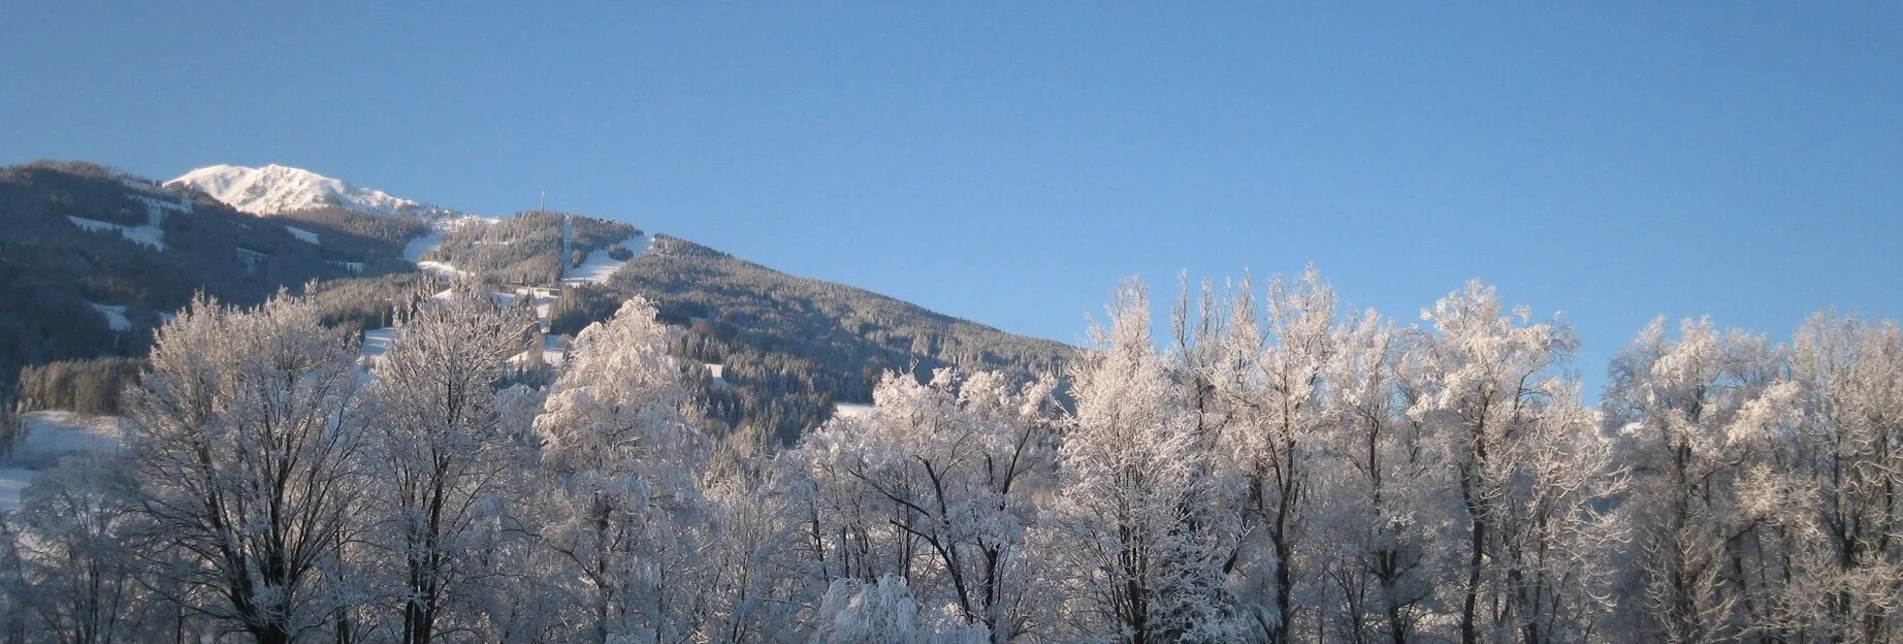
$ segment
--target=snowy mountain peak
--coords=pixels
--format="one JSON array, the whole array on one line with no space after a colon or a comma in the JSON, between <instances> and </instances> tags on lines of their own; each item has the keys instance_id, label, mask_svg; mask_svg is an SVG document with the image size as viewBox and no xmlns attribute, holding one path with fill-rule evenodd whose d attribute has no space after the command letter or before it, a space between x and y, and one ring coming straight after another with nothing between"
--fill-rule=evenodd
<instances>
[{"instance_id":1,"label":"snowy mountain peak","mask_svg":"<svg viewBox=\"0 0 1903 644\"><path fill-rule=\"evenodd\" d=\"M333 206L374 214L397 216L431 216L449 214L445 209L393 196L378 190L357 186L303 169L272 164L257 168L221 164L197 169L166 182L166 186L187 186L195 188L240 211L257 215L271 215L307 209Z\"/></svg>"}]
</instances>

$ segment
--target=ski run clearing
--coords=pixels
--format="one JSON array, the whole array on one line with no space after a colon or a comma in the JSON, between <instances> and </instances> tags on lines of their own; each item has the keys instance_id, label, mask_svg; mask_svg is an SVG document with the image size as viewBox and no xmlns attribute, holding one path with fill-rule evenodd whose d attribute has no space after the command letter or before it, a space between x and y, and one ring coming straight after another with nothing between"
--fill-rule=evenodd
<instances>
[{"instance_id":1,"label":"ski run clearing","mask_svg":"<svg viewBox=\"0 0 1903 644\"><path fill-rule=\"evenodd\" d=\"M567 271L562 281L566 284L592 283L599 284L604 283L618 270L647 249L651 244L651 240L643 241L644 235L637 234L619 242L620 246L634 253L628 260L616 260L611 257L606 249L596 250L589 253L580 266Z\"/></svg>"},{"instance_id":2,"label":"ski run clearing","mask_svg":"<svg viewBox=\"0 0 1903 644\"><path fill-rule=\"evenodd\" d=\"M320 243L319 238L317 233L303 229L287 225L283 227L291 234L299 240L316 245Z\"/></svg>"},{"instance_id":3,"label":"ski run clearing","mask_svg":"<svg viewBox=\"0 0 1903 644\"><path fill-rule=\"evenodd\" d=\"M106 305L88 302L88 304L102 315L106 320L110 329L116 332L123 332L133 330L133 325L126 314L127 307L123 305Z\"/></svg>"},{"instance_id":4,"label":"ski run clearing","mask_svg":"<svg viewBox=\"0 0 1903 644\"><path fill-rule=\"evenodd\" d=\"M99 220L72 216L67 217L74 225L90 232L102 232L115 231L128 241L159 251L166 250L162 225L167 212L191 213L190 203L182 201L177 203L144 196L131 197L145 205L147 212L147 223L139 226L127 226Z\"/></svg>"}]
</instances>

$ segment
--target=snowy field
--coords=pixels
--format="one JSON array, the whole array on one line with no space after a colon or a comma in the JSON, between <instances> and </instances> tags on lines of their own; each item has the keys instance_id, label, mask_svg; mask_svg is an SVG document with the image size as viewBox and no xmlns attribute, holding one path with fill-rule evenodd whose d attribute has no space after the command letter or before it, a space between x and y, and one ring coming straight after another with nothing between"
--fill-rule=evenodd
<instances>
[{"instance_id":1,"label":"snowy field","mask_svg":"<svg viewBox=\"0 0 1903 644\"><path fill-rule=\"evenodd\" d=\"M27 427L27 434L17 452L0 464L0 511L19 509L22 491L43 472L56 468L63 458L84 453L114 450L120 445L122 419L110 416L91 416L63 411L42 411L25 414L23 419Z\"/></svg>"}]
</instances>

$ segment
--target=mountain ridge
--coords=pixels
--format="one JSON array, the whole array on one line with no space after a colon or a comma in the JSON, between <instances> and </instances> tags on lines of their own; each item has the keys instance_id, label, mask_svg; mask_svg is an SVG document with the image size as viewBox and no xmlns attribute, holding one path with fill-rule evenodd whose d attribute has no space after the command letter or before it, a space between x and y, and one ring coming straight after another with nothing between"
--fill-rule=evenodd
<instances>
[{"instance_id":1,"label":"mountain ridge","mask_svg":"<svg viewBox=\"0 0 1903 644\"><path fill-rule=\"evenodd\" d=\"M219 164L195 169L162 184L168 187L186 187L198 190L241 212L262 216L278 215L303 210L336 207L370 214L430 218L458 214L454 211L330 177L305 169L275 164L253 167Z\"/></svg>"}]
</instances>

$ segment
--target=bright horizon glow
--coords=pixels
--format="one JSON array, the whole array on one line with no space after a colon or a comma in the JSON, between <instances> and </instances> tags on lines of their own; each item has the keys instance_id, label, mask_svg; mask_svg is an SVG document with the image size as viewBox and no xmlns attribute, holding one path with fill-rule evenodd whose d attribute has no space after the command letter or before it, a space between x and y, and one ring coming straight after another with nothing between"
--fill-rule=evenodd
<instances>
[{"instance_id":1,"label":"bright horizon glow","mask_svg":"<svg viewBox=\"0 0 1903 644\"><path fill-rule=\"evenodd\" d=\"M1078 343L1121 277L1142 275L1164 320L1181 270L1196 279L1297 274L1312 262L1349 305L1417 324L1419 310L1476 277L1541 318L1562 310L1583 343L1575 364L1595 399L1608 360L1653 318L1701 316L1785 341L1806 315L1833 307L1871 317L1903 317L1896 275L1903 252L1903 5L1599 4L1589 6L1393 5L1305 8L972 4L783 5L603 3L561 7L519 3L172 4L84 2L11 4L0 42L0 164L50 157L100 162L162 180L211 164L293 166L426 203L491 215L531 209L545 189L550 207L684 237L788 273L850 284L1017 333Z\"/></svg>"}]
</instances>

